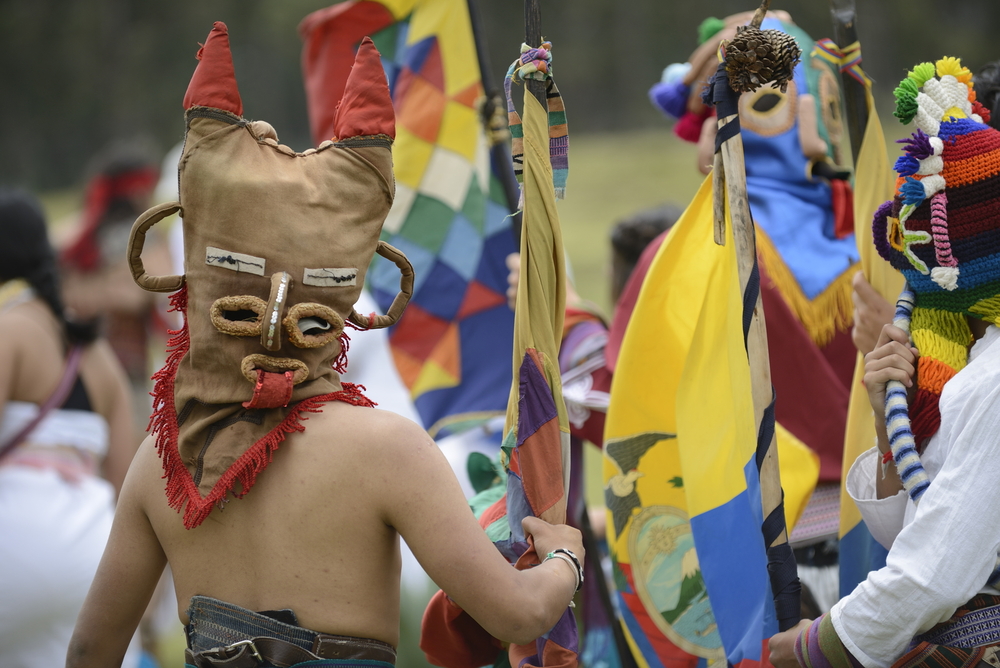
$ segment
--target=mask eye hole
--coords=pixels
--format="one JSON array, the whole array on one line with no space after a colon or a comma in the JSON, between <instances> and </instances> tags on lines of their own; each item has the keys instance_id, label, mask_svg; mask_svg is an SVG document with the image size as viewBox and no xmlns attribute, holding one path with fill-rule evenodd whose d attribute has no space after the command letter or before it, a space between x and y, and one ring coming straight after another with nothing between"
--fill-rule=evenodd
<instances>
[{"instance_id":1,"label":"mask eye hole","mask_svg":"<svg viewBox=\"0 0 1000 668\"><path fill-rule=\"evenodd\" d=\"M343 319L332 308L316 303L300 303L291 307L283 321L291 343L300 348L317 348L325 345L337 338L342 333L344 325Z\"/></svg>"},{"instance_id":2,"label":"mask eye hole","mask_svg":"<svg viewBox=\"0 0 1000 668\"><path fill-rule=\"evenodd\" d=\"M751 106L756 111L760 113L765 113L775 108L782 100L782 96L776 93L765 93L755 99Z\"/></svg>"},{"instance_id":3,"label":"mask eye hole","mask_svg":"<svg viewBox=\"0 0 1000 668\"><path fill-rule=\"evenodd\" d=\"M773 137L789 131L794 125L798 100L797 89L794 81L789 81L786 93L768 86L761 87L757 91L741 95L739 103L741 125L748 130L764 137Z\"/></svg>"},{"instance_id":4,"label":"mask eye hole","mask_svg":"<svg viewBox=\"0 0 1000 668\"><path fill-rule=\"evenodd\" d=\"M235 336L260 336L262 315L266 308L265 302L258 297L247 295L242 296L228 296L217 299L211 307L211 319L214 326L221 332Z\"/></svg>"},{"instance_id":5,"label":"mask eye hole","mask_svg":"<svg viewBox=\"0 0 1000 668\"><path fill-rule=\"evenodd\" d=\"M329 330L333 327L327 320L314 316L300 318L297 323L298 330L305 336L318 336Z\"/></svg>"},{"instance_id":6,"label":"mask eye hole","mask_svg":"<svg viewBox=\"0 0 1000 668\"><path fill-rule=\"evenodd\" d=\"M222 313L223 317L232 322L252 322L258 319L260 315L254 311L247 309L239 309L235 310L224 310Z\"/></svg>"}]
</instances>

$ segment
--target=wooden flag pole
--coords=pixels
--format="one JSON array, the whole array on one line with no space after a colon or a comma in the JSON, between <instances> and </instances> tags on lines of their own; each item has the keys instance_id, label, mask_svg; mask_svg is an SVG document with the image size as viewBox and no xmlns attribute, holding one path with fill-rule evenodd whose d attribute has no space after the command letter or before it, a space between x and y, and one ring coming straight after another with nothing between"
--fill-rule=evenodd
<instances>
[{"instance_id":1,"label":"wooden flag pole","mask_svg":"<svg viewBox=\"0 0 1000 668\"><path fill-rule=\"evenodd\" d=\"M843 69L841 75L844 98L845 118L849 134L853 162L856 165L869 115L865 86ZM834 30L834 40L841 49L845 50L859 41L856 22L855 0L831 0L831 12Z\"/></svg>"},{"instance_id":2,"label":"wooden flag pole","mask_svg":"<svg viewBox=\"0 0 1000 668\"><path fill-rule=\"evenodd\" d=\"M786 86L801 52L789 36L778 31L759 31L771 0L763 0L748 27L740 29L732 41L722 43L725 61L718 70L712 91L718 117L716 170L721 166L723 174L714 174L713 181L717 197L724 189L736 248L739 283L744 302L744 334L751 376L751 386L757 441L757 463L764 522L762 528L768 553L768 569L780 628L785 631L799 621L799 586L783 513L783 502L773 415L774 397L771 380L765 318L761 300L754 227L749 207L742 137L739 131L739 93L773 82L778 86ZM720 207L716 206L714 217L717 241L724 236L724 215L720 226Z\"/></svg>"},{"instance_id":3,"label":"wooden flag pole","mask_svg":"<svg viewBox=\"0 0 1000 668\"><path fill-rule=\"evenodd\" d=\"M755 234L748 203L742 136L738 135L723 143L721 150L724 169L724 186L730 210L737 255L738 271L741 293L745 293L754 265L756 254ZM759 431L764 412L773 400L765 319L759 290L747 336L747 345L750 363L755 425ZM763 513L765 517L783 502L775 437L772 435L771 442L760 468L760 481ZM773 545L787 542L787 532L783 531ZM719 119L720 127L734 117Z\"/></svg>"},{"instance_id":4,"label":"wooden flag pole","mask_svg":"<svg viewBox=\"0 0 1000 668\"><path fill-rule=\"evenodd\" d=\"M525 42L529 47L537 48L542 44L541 27L540 0L525 0L524 8L525 14ZM532 79L527 79L525 83L528 89L541 104L543 109L547 110L546 89L546 82Z\"/></svg>"},{"instance_id":5,"label":"wooden flag pole","mask_svg":"<svg viewBox=\"0 0 1000 668\"><path fill-rule=\"evenodd\" d=\"M724 174L722 178L733 228L741 293L745 293L756 259L756 248L754 228L749 206L742 136L739 132L722 142L717 159L720 155ZM759 290L747 336L748 355L750 360L755 426L759 429L764 412L772 400L772 391L765 320ZM761 495L765 517L782 502L782 495L775 438L772 435L771 444L760 468ZM759 28L771 0L764 0L751 21L751 26ZM732 122L738 122L738 113L718 118L718 130ZM781 533L775 544L787 542L787 531Z\"/></svg>"},{"instance_id":6,"label":"wooden flag pole","mask_svg":"<svg viewBox=\"0 0 1000 668\"><path fill-rule=\"evenodd\" d=\"M520 248L521 215L517 207L519 196L519 187L514 174L509 141L510 136L507 127L507 117L502 94L496 86L492 72L482 19L477 0L467 0L467 3L479 67L482 86L485 98L481 110L481 118L490 147L491 157L495 167L497 176L503 187L508 210L512 214L511 227L516 246ZM496 118L499 111L500 119Z\"/></svg>"}]
</instances>

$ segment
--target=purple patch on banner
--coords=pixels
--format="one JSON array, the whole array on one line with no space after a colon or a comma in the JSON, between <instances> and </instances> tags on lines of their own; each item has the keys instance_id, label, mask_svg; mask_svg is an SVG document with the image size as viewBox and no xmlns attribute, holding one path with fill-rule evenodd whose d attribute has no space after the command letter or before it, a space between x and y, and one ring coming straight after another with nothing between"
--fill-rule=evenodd
<instances>
[{"instance_id":1,"label":"purple patch on banner","mask_svg":"<svg viewBox=\"0 0 1000 668\"><path fill-rule=\"evenodd\" d=\"M557 417L557 411L550 387L541 371L537 366L534 358L527 351L522 361L519 376L519 415L517 429L517 446L520 446L542 426L547 422Z\"/></svg>"}]
</instances>

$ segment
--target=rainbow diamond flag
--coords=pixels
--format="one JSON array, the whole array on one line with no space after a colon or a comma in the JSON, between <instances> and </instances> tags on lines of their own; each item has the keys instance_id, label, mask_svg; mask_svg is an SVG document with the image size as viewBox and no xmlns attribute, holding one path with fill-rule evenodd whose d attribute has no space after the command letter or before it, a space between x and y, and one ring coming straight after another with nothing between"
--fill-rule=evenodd
<instances>
[{"instance_id":1,"label":"rainbow diamond flag","mask_svg":"<svg viewBox=\"0 0 1000 668\"><path fill-rule=\"evenodd\" d=\"M491 156L491 147L479 111L484 94L468 8L465 0L351 0L310 14L299 27L305 41L303 60L307 85L341 91L360 39L369 35L381 53L395 108L397 134L393 149L396 191L394 204L385 222L382 238L405 253L415 268L414 294L401 320L390 331L389 340L396 365L426 428L435 436L446 430L505 413L512 373L507 352L512 345L514 317L506 302L506 256L517 250L511 230L511 210L499 175L503 169L512 172L511 163ZM377 256L368 275L369 288L382 310L388 308L398 289L398 269ZM315 125L322 127L323 114L334 110L310 109Z\"/></svg>"}]
</instances>

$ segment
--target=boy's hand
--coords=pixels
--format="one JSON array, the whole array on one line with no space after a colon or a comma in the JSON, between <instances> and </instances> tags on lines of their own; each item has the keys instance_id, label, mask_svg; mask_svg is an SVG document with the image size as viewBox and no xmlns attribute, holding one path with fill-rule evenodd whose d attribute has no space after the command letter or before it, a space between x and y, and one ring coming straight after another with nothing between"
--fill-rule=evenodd
<instances>
[{"instance_id":1,"label":"boy's hand","mask_svg":"<svg viewBox=\"0 0 1000 668\"><path fill-rule=\"evenodd\" d=\"M799 664L794 652L794 646L801 632L810 626L812 620L802 620L793 628L772 636L769 641L769 662L776 668L799 668Z\"/></svg>"},{"instance_id":2,"label":"boy's hand","mask_svg":"<svg viewBox=\"0 0 1000 668\"><path fill-rule=\"evenodd\" d=\"M531 535L534 540L535 549L540 559L544 559L546 555L556 549L561 548L571 551L577 557L582 567L584 563L585 552L582 542L582 535L580 531L567 525L553 525L538 518L532 517L527 517L522 520L522 527L526 535Z\"/></svg>"}]
</instances>

